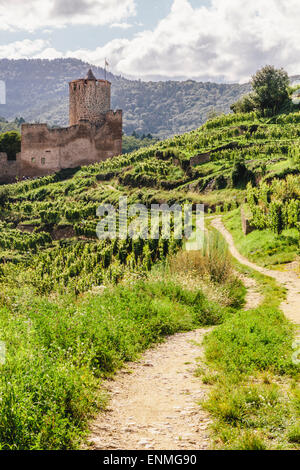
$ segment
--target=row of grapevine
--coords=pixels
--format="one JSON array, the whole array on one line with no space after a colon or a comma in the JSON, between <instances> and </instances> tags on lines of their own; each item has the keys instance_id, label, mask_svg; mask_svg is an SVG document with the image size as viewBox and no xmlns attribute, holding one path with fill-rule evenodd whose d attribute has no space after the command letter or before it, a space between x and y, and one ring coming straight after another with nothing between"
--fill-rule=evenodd
<instances>
[{"instance_id":1,"label":"row of grapevine","mask_svg":"<svg viewBox=\"0 0 300 470\"><path fill-rule=\"evenodd\" d=\"M284 229L295 228L300 229L300 176L289 175L285 180L281 180L275 179L272 184L262 183L257 187L253 187L250 183L247 187L247 201L252 214L251 225L258 229L262 229L269 228L276 233L281 233Z\"/></svg>"},{"instance_id":2,"label":"row of grapevine","mask_svg":"<svg viewBox=\"0 0 300 470\"><path fill-rule=\"evenodd\" d=\"M31 281L35 287L42 293L58 290L62 292L68 289L73 291L77 294L93 287L102 284L104 280L118 282L127 270L134 271L149 271L155 262L165 259L168 254L176 251L181 244L181 240L166 240L161 238L157 240L144 240L140 238L135 240L129 239L125 240L117 239L113 241L101 242L91 242L79 241L68 244L60 243L57 247L36 256L34 262L34 268Z\"/></svg>"},{"instance_id":3,"label":"row of grapevine","mask_svg":"<svg viewBox=\"0 0 300 470\"><path fill-rule=\"evenodd\" d=\"M0 231L0 248L7 250L16 250L21 251L36 250L39 246L43 246L53 242L49 234L45 232L33 233L25 233L18 230L6 227Z\"/></svg>"}]
</instances>

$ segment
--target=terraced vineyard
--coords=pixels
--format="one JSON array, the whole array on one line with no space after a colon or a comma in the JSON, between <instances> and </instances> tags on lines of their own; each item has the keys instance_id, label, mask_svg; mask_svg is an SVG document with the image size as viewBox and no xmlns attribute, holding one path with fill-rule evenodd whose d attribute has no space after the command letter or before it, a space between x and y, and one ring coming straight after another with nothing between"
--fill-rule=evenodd
<instances>
[{"instance_id":1,"label":"terraced vineyard","mask_svg":"<svg viewBox=\"0 0 300 470\"><path fill-rule=\"evenodd\" d=\"M171 281L161 282L150 281L154 267L164 266L182 246L182 241L173 239L120 239L99 241L96 234L98 206L109 203L118 208L120 197L127 196L129 205L133 203L154 204L203 203L207 214L225 214L228 225L248 248L248 256L265 265L281 264L296 260L299 248L300 197L300 112L267 119L257 117L255 113L222 116L208 122L198 130L160 142L150 147L91 166L62 171L58 174L0 187L0 322L3 340L7 343L7 359L1 377L2 410L0 416L0 440L2 448L71 448L77 446L88 420L96 406L97 376L110 373L164 335L193 328L198 325L216 324L221 322L228 311L241 306L240 281L231 276L229 284L210 278L216 293L220 288L227 301L218 303L202 293L198 285L188 289ZM244 208L253 231L246 236L242 234L240 206Z\"/></svg>"},{"instance_id":2,"label":"terraced vineyard","mask_svg":"<svg viewBox=\"0 0 300 470\"><path fill-rule=\"evenodd\" d=\"M51 266L44 272L34 268L37 283L46 277L57 286L65 286L82 271L87 282L80 288L76 280L71 283L76 290L83 291L100 282L107 276L107 268L110 267L109 277L119 279L127 265L136 266L149 266L161 257L160 253L166 254L174 246L161 246L162 242L132 243L128 241L98 242L96 234L97 219L96 210L100 204L110 203L117 206L121 196L128 196L128 204L140 202L147 205L180 202L204 203L207 212L226 212L241 205L247 195L252 209L259 190L268 199L268 193L279 194L281 185L293 186L286 199L290 199L289 220L283 228L297 228L299 213L299 184L300 114L296 113L269 120L259 120L251 113L247 115L236 115L224 116L209 122L198 130L159 143L154 146L95 165L62 172L58 174L1 188L1 236L2 260L26 263L30 255L30 266L39 266L41 258L44 266ZM267 229L263 211L258 212L254 210L255 226L260 229ZM247 192L246 188L249 183L260 188ZM89 266L84 266L81 257L90 259ZM277 203L273 201L270 210L276 212ZM59 253L68 253L66 259ZM93 273L88 282L89 272ZM259 223L259 214L263 221Z\"/></svg>"}]
</instances>

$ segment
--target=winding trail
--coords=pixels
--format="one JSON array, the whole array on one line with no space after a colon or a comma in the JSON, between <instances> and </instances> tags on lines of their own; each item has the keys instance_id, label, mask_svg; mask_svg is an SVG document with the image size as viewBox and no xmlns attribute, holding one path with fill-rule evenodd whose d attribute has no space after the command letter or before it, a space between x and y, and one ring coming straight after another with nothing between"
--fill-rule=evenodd
<instances>
[{"instance_id":1,"label":"winding trail","mask_svg":"<svg viewBox=\"0 0 300 470\"><path fill-rule=\"evenodd\" d=\"M110 397L110 407L98 416L91 426L90 444L93 449L106 450L143 450L147 449L160 450L183 450L206 449L210 448L209 429L211 422L210 415L199 406L199 402L205 399L209 389L194 373L201 366L203 350L201 345L204 335L211 329L203 328L191 332L178 334L167 338L165 342L154 347L145 352L140 360L129 364L115 375L113 379L104 381L104 386ZM288 290L287 301L280 306L289 319L300 324L300 281L294 273L273 271L260 267L243 257L236 249L231 235L224 226L220 217L212 219L212 224L225 238L233 256L243 264L274 278ZM246 309L256 308L261 303L261 295L258 291L256 283L252 278L241 276L247 288Z\"/></svg>"},{"instance_id":2,"label":"winding trail","mask_svg":"<svg viewBox=\"0 0 300 470\"><path fill-rule=\"evenodd\" d=\"M264 268L253 263L239 253L234 244L232 236L225 227L220 216L212 219L211 224L214 227L223 235L229 247L231 253L239 262L263 274L273 278L280 284L287 289L287 296L286 301L283 302L280 307L288 319L290 319L294 324L300 325L300 280L296 273L291 271L286 272L270 270L271 269Z\"/></svg>"}]
</instances>

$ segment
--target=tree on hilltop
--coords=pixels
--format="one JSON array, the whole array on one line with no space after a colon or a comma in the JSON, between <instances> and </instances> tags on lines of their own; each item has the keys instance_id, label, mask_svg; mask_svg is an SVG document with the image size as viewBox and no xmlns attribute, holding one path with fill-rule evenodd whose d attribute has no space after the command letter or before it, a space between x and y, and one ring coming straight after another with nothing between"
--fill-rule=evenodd
<instances>
[{"instance_id":1,"label":"tree on hilltop","mask_svg":"<svg viewBox=\"0 0 300 470\"><path fill-rule=\"evenodd\" d=\"M275 115L280 109L280 108L289 97L288 91L289 83L289 78L287 73L283 68L279 69L276 69L272 66L268 65L257 72L252 78L251 83L255 94L254 96L257 107L261 110L271 110Z\"/></svg>"},{"instance_id":2,"label":"tree on hilltop","mask_svg":"<svg viewBox=\"0 0 300 470\"><path fill-rule=\"evenodd\" d=\"M251 83L253 92L243 97L231 106L232 111L237 112L248 112L256 110L265 115L272 115L277 114L285 103L290 100L288 91L289 85L289 78L287 73L283 68L277 69L273 66L267 65L258 71L252 76Z\"/></svg>"}]
</instances>

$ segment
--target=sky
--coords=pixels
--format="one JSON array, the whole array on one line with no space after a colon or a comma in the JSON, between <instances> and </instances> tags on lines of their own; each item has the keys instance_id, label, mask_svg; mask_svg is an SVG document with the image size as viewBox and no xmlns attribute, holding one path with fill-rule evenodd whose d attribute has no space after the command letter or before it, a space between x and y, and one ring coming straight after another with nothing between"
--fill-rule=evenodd
<instances>
[{"instance_id":1,"label":"sky","mask_svg":"<svg viewBox=\"0 0 300 470\"><path fill-rule=\"evenodd\" d=\"M291 75L300 74L300 0L24 0L0 0L0 58L18 59L23 58L55 58L74 57L102 67L106 56L111 72L130 78L139 78L143 80L176 79L210 80L220 82L246 82L257 69L267 64L284 67Z\"/></svg>"}]
</instances>

